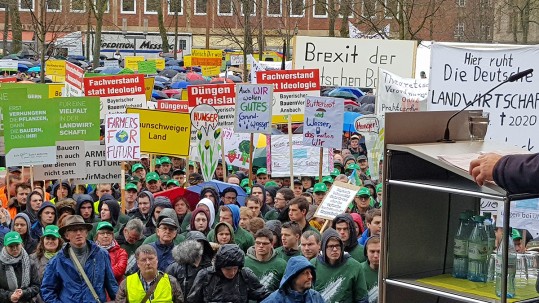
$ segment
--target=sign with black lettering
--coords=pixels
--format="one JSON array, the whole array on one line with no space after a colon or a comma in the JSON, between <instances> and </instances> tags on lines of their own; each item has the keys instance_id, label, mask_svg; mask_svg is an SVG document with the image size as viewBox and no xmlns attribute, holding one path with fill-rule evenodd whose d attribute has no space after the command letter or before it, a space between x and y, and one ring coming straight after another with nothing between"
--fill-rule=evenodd
<instances>
[{"instance_id":1,"label":"sign with black lettering","mask_svg":"<svg viewBox=\"0 0 539 303\"><path fill-rule=\"evenodd\" d=\"M84 158L85 153L84 146L85 148L84 141L58 141L56 144L56 164L36 165L33 170L34 179L39 180L62 179L67 179L84 178L86 175L85 163Z\"/></svg>"},{"instance_id":2,"label":"sign with black lettering","mask_svg":"<svg viewBox=\"0 0 539 303\"><path fill-rule=\"evenodd\" d=\"M330 191L326 195L321 203L317 209L314 216L320 218L329 220L333 220L337 215L344 213L347 208L353 200L360 187L358 186L337 181L332 184Z\"/></svg>"},{"instance_id":3,"label":"sign with black lettering","mask_svg":"<svg viewBox=\"0 0 539 303\"><path fill-rule=\"evenodd\" d=\"M105 144L101 145L99 141L86 141L84 144L84 164L86 168L86 172L83 178L74 180L74 184L82 184L113 183L120 182L121 174L121 161L106 161L106 155Z\"/></svg>"}]
</instances>

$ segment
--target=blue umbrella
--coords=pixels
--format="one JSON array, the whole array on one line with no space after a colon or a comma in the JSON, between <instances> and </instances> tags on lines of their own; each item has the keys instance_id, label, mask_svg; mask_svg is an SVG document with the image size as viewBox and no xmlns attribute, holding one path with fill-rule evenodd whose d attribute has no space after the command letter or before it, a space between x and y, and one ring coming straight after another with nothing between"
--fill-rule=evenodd
<instances>
[{"instance_id":1,"label":"blue umbrella","mask_svg":"<svg viewBox=\"0 0 539 303\"><path fill-rule=\"evenodd\" d=\"M164 99L168 98L168 96L162 92L154 89L152 92L152 97L156 99Z\"/></svg>"},{"instance_id":2,"label":"blue umbrella","mask_svg":"<svg viewBox=\"0 0 539 303\"><path fill-rule=\"evenodd\" d=\"M40 66L36 66L31 68L30 69L29 67L28 72L35 72L39 73L41 71L41 67Z\"/></svg>"},{"instance_id":3,"label":"blue umbrella","mask_svg":"<svg viewBox=\"0 0 539 303\"><path fill-rule=\"evenodd\" d=\"M187 88L187 87L189 84L189 82L185 81L178 81L180 82L175 82L171 84L171 88L176 89L183 89Z\"/></svg>"},{"instance_id":4,"label":"blue umbrella","mask_svg":"<svg viewBox=\"0 0 539 303\"><path fill-rule=\"evenodd\" d=\"M240 186L220 181L214 180L210 181L188 187L187 190L196 193L200 195L200 191L201 192L203 188L210 186L216 189L220 195L226 188L232 187L238 194L237 198L237 202L242 206L244 206L247 195L243 189ZM220 197L215 197L218 198Z\"/></svg>"},{"instance_id":5,"label":"blue umbrella","mask_svg":"<svg viewBox=\"0 0 539 303\"><path fill-rule=\"evenodd\" d=\"M155 81L154 85L154 89L159 90L163 90L165 87L162 82L156 81Z\"/></svg>"},{"instance_id":6,"label":"blue umbrella","mask_svg":"<svg viewBox=\"0 0 539 303\"><path fill-rule=\"evenodd\" d=\"M192 66L192 71L197 72L201 72L201 68L196 66L194 66L193 68Z\"/></svg>"},{"instance_id":7,"label":"blue umbrella","mask_svg":"<svg viewBox=\"0 0 539 303\"><path fill-rule=\"evenodd\" d=\"M167 77L157 76L155 77L155 81L162 82L160 83L165 83L170 82L170 78Z\"/></svg>"},{"instance_id":8,"label":"blue umbrella","mask_svg":"<svg viewBox=\"0 0 539 303\"><path fill-rule=\"evenodd\" d=\"M27 72L29 68L27 68L29 67L23 64L19 63L18 64L18 71L23 72Z\"/></svg>"},{"instance_id":9,"label":"blue umbrella","mask_svg":"<svg viewBox=\"0 0 539 303\"><path fill-rule=\"evenodd\" d=\"M365 95L360 89L351 87L338 87L328 93L328 96L335 97L347 98L356 100L361 97Z\"/></svg>"},{"instance_id":10,"label":"blue umbrella","mask_svg":"<svg viewBox=\"0 0 539 303\"><path fill-rule=\"evenodd\" d=\"M179 61L177 60L169 60L165 62L165 65L168 66L179 66Z\"/></svg>"},{"instance_id":11,"label":"blue umbrella","mask_svg":"<svg viewBox=\"0 0 539 303\"><path fill-rule=\"evenodd\" d=\"M346 132L354 132L356 131L354 123L355 119L362 116L362 114L354 112L344 112L343 131Z\"/></svg>"},{"instance_id":12,"label":"blue umbrella","mask_svg":"<svg viewBox=\"0 0 539 303\"><path fill-rule=\"evenodd\" d=\"M186 72L186 69L184 67L178 66L169 66L170 69L180 72Z\"/></svg>"},{"instance_id":13,"label":"blue umbrella","mask_svg":"<svg viewBox=\"0 0 539 303\"><path fill-rule=\"evenodd\" d=\"M118 72L122 71L122 68L118 67L107 67L100 72L103 74L110 74L114 75L120 73Z\"/></svg>"}]
</instances>

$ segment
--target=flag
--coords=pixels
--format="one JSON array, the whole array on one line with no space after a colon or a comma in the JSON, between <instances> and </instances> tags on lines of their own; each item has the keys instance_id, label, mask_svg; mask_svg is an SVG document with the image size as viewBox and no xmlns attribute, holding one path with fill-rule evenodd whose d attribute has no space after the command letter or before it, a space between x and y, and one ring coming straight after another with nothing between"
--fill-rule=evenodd
<instances>
[{"instance_id":1,"label":"flag","mask_svg":"<svg viewBox=\"0 0 539 303\"><path fill-rule=\"evenodd\" d=\"M349 37L352 38L363 38L364 36L364 34L356 27L349 21L348 20L349 30Z\"/></svg>"},{"instance_id":2,"label":"flag","mask_svg":"<svg viewBox=\"0 0 539 303\"><path fill-rule=\"evenodd\" d=\"M356 169L353 169L353 170L349 177L348 178L350 184L358 186L362 186L362 182L358 174Z\"/></svg>"}]
</instances>

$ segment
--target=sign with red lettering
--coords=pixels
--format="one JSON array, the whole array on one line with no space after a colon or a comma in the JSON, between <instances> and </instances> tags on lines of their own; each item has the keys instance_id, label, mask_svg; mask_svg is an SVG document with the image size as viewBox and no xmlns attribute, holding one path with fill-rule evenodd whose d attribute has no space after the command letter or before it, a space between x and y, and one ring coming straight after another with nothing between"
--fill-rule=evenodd
<instances>
[{"instance_id":1,"label":"sign with red lettering","mask_svg":"<svg viewBox=\"0 0 539 303\"><path fill-rule=\"evenodd\" d=\"M219 120L219 116L215 108L207 104L202 104L195 107L191 112L191 122L194 128L198 130L205 128L206 130L210 128L216 129L218 125Z\"/></svg>"},{"instance_id":2,"label":"sign with red lettering","mask_svg":"<svg viewBox=\"0 0 539 303\"><path fill-rule=\"evenodd\" d=\"M84 74L84 69L66 60L65 67L65 94L67 97L72 96L84 96L83 84Z\"/></svg>"},{"instance_id":3,"label":"sign with red lettering","mask_svg":"<svg viewBox=\"0 0 539 303\"><path fill-rule=\"evenodd\" d=\"M170 111L174 112L189 113L189 110L188 101L184 100L170 99L160 99L162 100L157 100L157 110Z\"/></svg>"},{"instance_id":4,"label":"sign with red lettering","mask_svg":"<svg viewBox=\"0 0 539 303\"><path fill-rule=\"evenodd\" d=\"M105 123L105 133L106 159L109 161L114 160L125 161L140 160L140 121L139 114L110 114L106 116Z\"/></svg>"},{"instance_id":5,"label":"sign with red lettering","mask_svg":"<svg viewBox=\"0 0 539 303\"><path fill-rule=\"evenodd\" d=\"M236 95L235 84L216 84L214 85L193 85L187 87L189 107L191 111L195 107L201 104L207 104L215 108L219 115L219 126L225 128L233 128L235 116L235 99Z\"/></svg>"}]
</instances>

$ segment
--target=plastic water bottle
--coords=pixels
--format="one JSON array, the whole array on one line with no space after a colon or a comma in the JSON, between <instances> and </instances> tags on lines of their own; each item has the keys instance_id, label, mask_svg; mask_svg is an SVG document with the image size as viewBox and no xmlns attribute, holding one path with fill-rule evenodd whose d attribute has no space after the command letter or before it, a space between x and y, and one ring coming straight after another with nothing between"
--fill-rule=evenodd
<instances>
[{"instance_id":1,"label":"plastic water bottle","mask_svg":"<svg viewBox=\"0 0 539 303\"><path fill-rule=\"evenodd\" d=\"M483 223L483 218L480 216L474 216L473 220L475 224L474 228L469 238L468 245L468 274L467 276L468 280L476 282L487 282L488 260L488 238Z\"/></svg>"},{"instance_id":2,"label":"plastic water bottle","mask_svg":"<svg viewBox=\"0 0 539 303\"><path fill-rule=\"evenodd\" d=\"M511 228L509 231L509 235L503 235L509 238L508 243L508 264L507 287L507 298L514 298L516 294L515 280L516 272L517 255L511 235L512 235ZM504 241L502 240L498 248L496 255L495 269L496 273L496 278L495 289L497 297L501 297L501 277L504 245Z\"/></svg>"},{"instance_id":3,"label":"plastic water bottle","mask_svg":"<svg viewBox=\"0 0 539 303\"><path fill-rule=\"evenodd\" d=\"M489 254L493 253L495 248L496 237L495 232L495 228L493 222L491 218L491 213L489 212L485 212L483 213L485 218L484 223L486 234L487 232L488 246Z\"/></svg>"},{"instance_id":4,"label":"plastic water bottle","mask_svg":"<svg viewBox=\"0 0 539 303\"><path fill-rule=\"evenodd\" d=\"M468 218L467 213L461 213L459 217L460 223L454 238L453 265L453 271L452 275L456 278L466 279L468 271L468 241L469 235L466 224L467 224Z\"/></svg>"}]
</instances>

